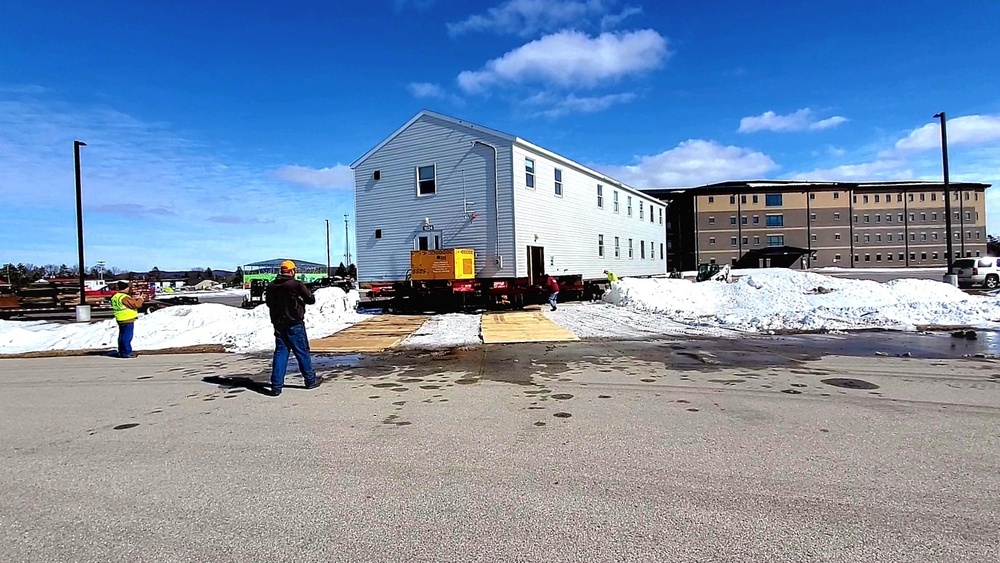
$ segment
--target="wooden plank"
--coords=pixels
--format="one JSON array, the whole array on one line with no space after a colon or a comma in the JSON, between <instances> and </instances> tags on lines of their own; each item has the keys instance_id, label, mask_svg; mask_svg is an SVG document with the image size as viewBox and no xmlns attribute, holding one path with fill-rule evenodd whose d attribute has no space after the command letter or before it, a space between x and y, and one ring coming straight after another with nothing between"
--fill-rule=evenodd
<instances>
[{"instance_id":1,"label":"wooden plank","mask_svg":"<svg viewBox=\"0 0 1000 563\"><path fill-rule=\"evenodd\" d=\"M566 341L580 340L575 334L547 318L542 312L532 311L521 311L519 312L491 313L483 314L481 321L481 332L484 343L543 342Z\"/></svg>"},{"instance_id":2,"label":"wooden plank","mask_svg":"<svg viewBox=\"0 0 1000 563\"><path fill-rule=\"evenodd\" d=\"M427 316L413 315L378 315L332 335L327 337L310 340L310 348L312 352L335 352L339 353L358 352L379 352L396 346L418 329L428 318Z\"/></svg>"}]
</instances>

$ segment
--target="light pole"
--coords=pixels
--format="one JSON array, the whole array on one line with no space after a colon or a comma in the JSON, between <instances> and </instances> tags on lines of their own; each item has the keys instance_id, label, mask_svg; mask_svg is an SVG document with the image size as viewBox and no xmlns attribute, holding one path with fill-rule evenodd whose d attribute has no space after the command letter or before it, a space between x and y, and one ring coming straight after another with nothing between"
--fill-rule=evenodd
<instances>
[{"instance_id":1,"label":"light pole","mask_svg":"<svg viewBox=\"0 0 1000 563\"><path fill-rule=\"evenodd\" d=\"M330 232L329 219L325 219L326 229L326 245L327 267L327 279L331 278L331 274L330 269L331 269L330 248Z\"/></svg>"},{"instance_id":2,"label":"light pole","mask_svg":"<svg viewBox=\"0 0 1000 563\"><path fill-rule=\"evenodd\" d=\"M79 263L78 262L79 276L80 305L86 305L85 285L83 228L82 197L81 168L80 155L80 146L86 146L86 143L74 140L74 145L76 197L77 224Z\"/></svg>"},{"instance_id":3,"label":"light pole","mask_svg":"<svg viewBox=\"0 0 1000 563\"><path fill-rule=\"evenodd\" d=\"M345 227L345 249L346 267L349 268L351 263L351 255L349 239L349 215L345 213L344 217Z\"/></svg>"},{"instance_id":4,"label":"light pole","mask_svg":"<svg viewBox=\"0 0 1000 563\"><path fill-rule=\"evenodd\" d=\"M952 276L952 264L954 260L953 249L953 242L951 200L948 157L947 143L946 116L945 112L939 112L932 117L940 119L943 168L944 193L945 203L946 235L946 261L947 269L946 276ZM953 281L950 277L945 280L949 282ZM954 283L957 285L957 278Z\"/></svg>"}]
</instances>

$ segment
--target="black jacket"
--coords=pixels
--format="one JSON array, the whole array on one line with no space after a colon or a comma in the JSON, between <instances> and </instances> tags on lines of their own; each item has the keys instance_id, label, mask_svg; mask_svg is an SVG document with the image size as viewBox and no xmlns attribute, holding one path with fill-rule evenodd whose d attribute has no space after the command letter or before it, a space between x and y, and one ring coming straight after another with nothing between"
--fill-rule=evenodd
<instances>
[{"instance_id":1,"label":"black jacket","mask_svg":"<svg viewBox=\"0 0 1000 563\"><path fill-rule=\"evenodd\" d=\"M302 283L289 276L280 275L268 285L265 295L265 301L269 309L271 321L275 327L285 328L304 322L306 304L315 304L316 300L312 292Z\"/></svg>"}]
</instances>

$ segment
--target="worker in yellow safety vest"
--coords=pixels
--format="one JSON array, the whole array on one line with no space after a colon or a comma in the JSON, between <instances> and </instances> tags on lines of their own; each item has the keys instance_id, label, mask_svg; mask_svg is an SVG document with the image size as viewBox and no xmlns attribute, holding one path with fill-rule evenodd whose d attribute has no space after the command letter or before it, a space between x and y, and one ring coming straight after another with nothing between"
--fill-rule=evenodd
<instances>
[{"instance_id":1,"label":"worker in yellow safety vest","mask_svg":"<svg viewBox=\"0 0 1000 563\"><path fill-rule=\"evenodd\" d=\"M138 316L138 310L143 304L143 299L139 297L133 297L130 284L126 281L118 281L118 291L111 299L111 305L119 330L117 346L117 357L124 358L132 358L136 356L132 350L131 343L134 331L134 323Z\"/></svg>"},{"instance_id":2,"label":"worker in yellow safety vest","mask_svg":"<svg viewBox=\"0 0 1000 563\"><path fill-rule=\"evenodd\" d=\"M606 274L609 283L614 282L618 280L618 278L614 273L614 272L608 270L604 270L604 274Z\"/></svg>"}]
</instances>

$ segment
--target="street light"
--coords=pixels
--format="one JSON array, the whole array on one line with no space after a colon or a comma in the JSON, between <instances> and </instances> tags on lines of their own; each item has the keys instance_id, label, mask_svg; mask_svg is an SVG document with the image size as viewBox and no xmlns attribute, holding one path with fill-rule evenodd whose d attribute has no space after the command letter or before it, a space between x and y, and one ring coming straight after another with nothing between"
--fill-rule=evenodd
<instances>
[{"instance_id":1,"label":"street light","mask_svg":"<svg viewBox=\"0 0 1000 563\"><path fill-rule=\"evenodd\" d=\"M81 168L80 157L80 146L86 146L86 143L79 141L74 141L75 172L76 188L77 224L79 262L79 279L80 305L86 305L85 285L83 229L82 198Z\"/></svg>"},{"instance_id":2,"label":"street light","mask_svg":"<svg viewBox=\"0 0 1000 563\"><path fill-rule=\"evenodd\" d=\"M939 112L932 117L940 119L943 168L944 194L945 202L946 236L947 267L946 280L944 281L957 283L957 279L953 280L948 276L953 276L952 264L954 260L953 248L952 217L947 142L946 117L945 112Z\"/></svg>"}]
</instances>

